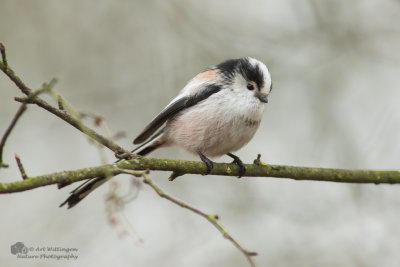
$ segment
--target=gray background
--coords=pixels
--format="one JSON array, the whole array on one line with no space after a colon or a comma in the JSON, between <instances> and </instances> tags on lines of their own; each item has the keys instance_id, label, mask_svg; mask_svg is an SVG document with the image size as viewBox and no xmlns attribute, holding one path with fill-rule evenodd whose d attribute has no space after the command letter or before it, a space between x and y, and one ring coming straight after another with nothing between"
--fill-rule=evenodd
<instances>
[{"instance_id":1,"label":"gray background","mask_svg":"<svg viewBox=\"0 0 400 267\"><path fill-rule=\"evenodd\" d=\"M392 0L350 1L112 1L44 1L0 0L0 40L6 45L10 64L27 85L35 89L56 75L61 80L55 88L79 110L103 115L112 134L122 130L128 134L117 142L130 150L132 140L152 117L162 109L193 76L208 66L229 58L252 56L266 63L272 74L274 87L261 127L253 140L237 154L246 162L251 162L261 152L266 163L343 168L399 169L400 97L400 54L400 2ZM222 223L245 248L260 252L255 261L261 266L399 266L400 230L398 209L400 202L398 186L382 185L357 185L261 178L243 179L209 176L187 175L171 183L167 181L168 173L152 172L151 176L165 191L207 212L219 214ZM110 185L105 185L72 210L58 208L73 186L60 191L53 186L7 195L1 195L0 258L5 266L247 266L246 259L205 220L158 197L150 188L143 186L137 198L124 207L119 228L109 225L104 199ZM17 125L5 149L5 159L11 165L8 170L0 169L1 183L21 179L12 156L19 152L29 176L102 164L97 148L80 133L51 114L32 106ZM20 240L28 246L78 247L78 261L18 259L10 253L10 245ZM0 75L0 131L4 132L19 105L12 98L20 92L4 75ZM157 152L150 156L186 159L197 159L183 151L172 148ZM122 194L128 190L129 177L116 177ZM136 232L120 238L121 228ZM106 151L107 160L112 163L113 155ZM219 161L231 161L224 156Z\"/></svg>"}]
</instances>

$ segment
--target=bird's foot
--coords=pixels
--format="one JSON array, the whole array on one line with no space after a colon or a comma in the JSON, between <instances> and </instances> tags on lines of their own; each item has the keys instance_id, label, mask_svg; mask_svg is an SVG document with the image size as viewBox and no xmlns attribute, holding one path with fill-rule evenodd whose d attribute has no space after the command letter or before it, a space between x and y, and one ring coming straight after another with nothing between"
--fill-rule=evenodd
<instances>
[{"instance_id":1,"label":"bird's foot","mask_svg":"<svg viewBox=\"0 0 400 267\"><path fill-rule=\"evenodd\" d=\"M241 178L244 174L245 176L246 171L246 167L245 166L241 160L240 158L235 155L231 153L227 153L227 155L234 159L232 163L234 163L238 165L240 169L238 178Z\"/></svg>"},{"instance_id":2,"label":"bird's foot","mask_svg":"<svg viewBox=\"0 0 400 267\"><path fill-rule=\"evenodd\" d=\"M201 160L206 164L207 170L206 175L210 174L211 171L214 165L212 164L214 163L198 150L197 152L200 157Z\"/></svg>"}]
</instances>

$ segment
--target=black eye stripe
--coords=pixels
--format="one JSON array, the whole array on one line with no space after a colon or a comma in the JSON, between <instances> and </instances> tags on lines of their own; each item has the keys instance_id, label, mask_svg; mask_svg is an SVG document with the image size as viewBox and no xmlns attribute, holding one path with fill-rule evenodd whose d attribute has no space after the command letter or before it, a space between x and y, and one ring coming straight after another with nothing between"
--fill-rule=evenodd
<instances>
[{"instance_id":1,"label":"black eye stripe","mask_svg":"<svg viewBox=\"0 0 400 267\"><path fill-rule=\"evenodd\" d=\"M239 73L248 81L252 81L258 86L256 87L260 89L264 87L264 74L258 63L255 66L251 64L248 58L241 58L239 59L232 59L221 63L216 66L226 78L231 79L235 73Z\"/></svg>"},{"instance_id":2,"label":"black eye stripe","mask_svg":"<svg viewBox=\"0 0 400 267\"><path fill-rule=\"evenodd\" d=\"M258 64L254 66L246 59L246 60L241 62L238 67L239 73L241 73L244 78L248 81L253 81L257 86L260 89L264 87L264 75L261 69Z\"/></svg>"}]
</instances>

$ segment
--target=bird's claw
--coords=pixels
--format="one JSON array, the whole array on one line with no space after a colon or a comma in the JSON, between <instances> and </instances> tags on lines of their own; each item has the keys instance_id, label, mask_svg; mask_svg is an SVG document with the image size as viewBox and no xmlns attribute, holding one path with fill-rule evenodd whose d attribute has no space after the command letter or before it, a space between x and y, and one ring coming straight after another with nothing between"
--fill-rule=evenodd
<instances>
[{"instance_id":1,"label":"bird's claw","mask_svg":"<svg viewBox=\"0 0 400 267\"><path fill-rule=\"evenodd\" d=\"M246 167L245 166L241 160L240 158L235 155L231 153L228 153L227 155L234 159L232 163L234 163L238 165L239 167L239 174L238 178L241 178L244 174L245 176L246 171Z\"/></svg>"}]
</instances>

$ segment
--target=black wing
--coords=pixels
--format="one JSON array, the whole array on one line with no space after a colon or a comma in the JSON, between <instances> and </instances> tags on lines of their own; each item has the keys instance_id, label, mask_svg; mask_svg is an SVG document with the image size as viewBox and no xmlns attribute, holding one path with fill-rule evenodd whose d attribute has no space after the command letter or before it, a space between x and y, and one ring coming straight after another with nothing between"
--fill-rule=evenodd
<instances>
[{"instance_id":1,"label":"black wing","mask_svg":"<svg viewBox=\"0 0 400 267\"><path fill-rule=\"evenodd\" d=\"M160 127L172 116L183 110L196 104L214 94L220 91L222 87L216 84L208 84L204 89L198 91L201 91L196 94L182 97L171 103L147 125L143 131L137 136L133 142L135 144L139 144L145 141Z\"/></svg>"}]
</instances>

